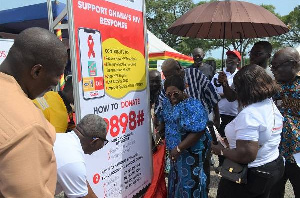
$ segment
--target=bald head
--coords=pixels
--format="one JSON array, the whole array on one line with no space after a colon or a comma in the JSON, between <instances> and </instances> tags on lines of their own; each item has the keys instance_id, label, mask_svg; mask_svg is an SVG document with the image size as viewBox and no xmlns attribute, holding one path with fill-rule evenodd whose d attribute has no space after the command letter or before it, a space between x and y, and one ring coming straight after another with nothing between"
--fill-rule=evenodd
<instances>
[{"instance_id":1,"label":"bald head","mask_svg":"<svg viewBox=\"0 0 300 198\"><path fill-rule=\"evenodd\" d=\"M15 62L20 62L24 63L20 65L14 65L14 68L19 69L25 69L30 68L36 64L40 64L49 69L57 69L57 67L64 67L67 59L67 49L63 43L56 37L56 35L47 30L42 28L34 27L35 28L30 28L23 31L17 36L12 47L9 52L7 57L8 61Z\"/></svg>"},{"instance_id":2,"label":"bald head","mask_svg":"<svg viewBox=\"0 0 300 198\"><path fill-rule=\"evenodd\" d=\"M181 70L181 67L178 61L177 61L174 59L170 58L166 60L162 63L161 69L162 67L162 71L165 77L171 76L177 74L177 72Z\"/></svg>"},{"instance_id":3,"label":"bald head","mask_svg":"<svg viewBox=\"0 0 300 198\"><path fill-rule=\"evenodd\" d=\"M154 78L158 76L160 76L160 72L156 70L150 70L149 73L149 78Z\"/></svg>"},{"instance_id":4,"label":"bald head","mask_svg":"<svg viewBox=\"0 0 300 198\"><path fill-rule=\"evenodd\" d=\"M54 88L57 84L61 75L63 74L67 59L67 50L63 43L52 33L45 29L34 27L35 28L30 28L23 31L17 36L6 58L0 67L0 71L9 75L13 76L30 99L43 96L44 93Z\"/></svg>"},{"instance_id":5,"label":"bald head","mask_svg":"<svg viewBox=\"0 0 300 198\"><path fill-rule=\"evenodd\" d=\"M199 48L195 48L192 52L194 63L196 66L201 66L202 64L202 62L205 56L205 54L203 50L204 49Z\"/></svg>"},{"instance_id":6,"label":"bald head","mask_svg":"<svg viewBox=\"0 0 300 198\"><path fill-rule=\"evenodd\" d=\"M194 49L193 49L192 53L193 57L195 55L201 55L203 58L205 55L205 54L202 48L196 48Z\"/></svg>"},{"instance_id":7,"label":"bald head","mask_svg":"<svg viewBox=\"0 0 300 198\"><path fill-rule=\"evenodd\" d=\"M288 82L293 80L299 71L300 69L300 56L298 51L294 48L290 47L287 47L280 50L274 54L272 62L271 61L272 67L272 71L277 81L282 82Z\"/></svg>"}]
</instances>

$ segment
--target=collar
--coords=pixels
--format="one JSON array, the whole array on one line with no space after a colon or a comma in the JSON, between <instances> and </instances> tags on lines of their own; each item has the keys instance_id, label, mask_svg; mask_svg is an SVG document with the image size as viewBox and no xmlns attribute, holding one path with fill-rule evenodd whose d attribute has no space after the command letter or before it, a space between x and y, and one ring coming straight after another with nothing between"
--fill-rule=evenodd
<instances>
[{"instance_id":1,"label":"collar","mask_svg":"<svg viewBox=\"0 0 300 198\"><path fill-rule=\"evenodd\" d=\"M226 68L223 68L223 70L226 75L235 75L238 71L237 67L236 70L231 74L231 73L226 71Z\"/></svg>"},{"instance_id":2,"label":"collar","mask_svg":"<svg viewBox=\"0 0 300 198\"><path fill-rule=\"evenodd\" d=\"M26 97L28 98L28 95L26 94L25 93L14 77L10 75L6 74L2 72L0 72L0 79L2 79L7 82L13 85L16 89L16 91L20 92L22 94Z\"/></svg>"}]
</instances>

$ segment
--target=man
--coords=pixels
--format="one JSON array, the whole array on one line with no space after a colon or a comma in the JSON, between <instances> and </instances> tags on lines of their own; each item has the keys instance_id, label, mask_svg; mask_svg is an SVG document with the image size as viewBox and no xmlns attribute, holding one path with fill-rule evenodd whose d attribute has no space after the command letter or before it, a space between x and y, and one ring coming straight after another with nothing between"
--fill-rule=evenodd
<instances>
[{"instance_id":1,"label":"man","mask_svg":"<svg viewBox=\"0 0 300 198\"><path fill-rule=\"evenodd\" d=\"M215 115L214 119L214 123L217 128L219 128L220 120L218 106L218 101L220 100L220 96L216 92L215 88L213 86L203 73L198 70L194 68L187 68L185 69L175 60L171 58L164 61L162 65L162 72L167 79L168 77L176 74L181 75L184 79L186 86L185 92L186 92L188 96L195 98L201 101L207 112L207 115L213 111ZM207 177L206 183L207 191L208 192L210 169L210 150L207 155L206 159L204 163L204 170ZM156 108L156 113L159 112L162 107L161 104L163 100L166 97L163 88L159 97L159 102Z\"/></svg>"},{"instance_id":2,"label":"man","mask_svg":"<svg viewBox=\"0 0 300 198\"><path fill-rule=\"evenodd\" d=\"M260 66L263 68L264 68L268 75L272 77L273 80L274 78L274 76L269 66L268 67L269 60L271 56L272 50L272 45L267 41L260 41L255 43L250 52L250 64L255 64Z\"/></svg>"},{"instance_id":3,"label":"man","mask_svg":"<svg viewBox=\"0 0 300 198\"><path fill-rule=\"evenodd\" d=\"M46 119L54 126L57 133L64 133L72 130L75 126L75 124L73 120L73 111L71 106L74 102L73 94L72 77L70 76L71 77L67 77L65 85L63 90L58 92L50 91L46 93L43 97L35 99L34 102L42 111Z\"/></svg>"},{"instance_id":4,"label":"man","mask_svg":"<svg viewBox=\"0 0 300 198\"><path fill-rule=\"evenodd\" d=\"M156 101L157 101L161 88L161 75L159 71L155 70L150 70L149 73L150 92L150 102L151 108Z\"/></svg>"},{"instance_id":5,"label":"man","mask_svg":"<svg viewBox=\"0 0 300 198\"><path fill-rule=\"evenodd\" d=\"M94 152L100 149L108 143L106 139L106 129L107 125L103 118L97 115L92 114L88 114L82 118L76 127L72 132L68 133L63 133L57 134L56 143L55 141L54 150L57 161L57 180L56 195L63 191L67 197L84 197L88 195L88 197L96 197L89 184L87 181L86 164L85 166L84 154L88 154L90 155Z\"/></svg>"},{"instance_id":6,"label":"man","mask_svg":"<svg viewBox=\"0 0 300 198\"><path fill-rule=\"evenodd\" d=\"M53 197L55 191L56 177L56 162L53 150L53 146L55 139L55 131L53 127L44 117L41 111L33 104L32 100L41 96L55 87L64 71L67 59L67 50L62 42L53 34L46 29L38 28L30 28L21 32L16 38L5 60L0 66L0 92L2 93L0 97L0 197Z\"/></svg>"},{"instance_id":7,"label":"man","mask_svg":"<svg viewBox=\"0 0 300 198\"><path fill-rule=\"evenodd\" d=\"M225 97L223 91L223 87L221 86L219 87L215 87L218 93L221 97L222 98L218 103L221 121L220 127L218 131L222 137L225 137L225 133L224 130L227 124L231 122L236 116L238 113L238 103L236 100L232 102L229 102ZM240 64L241 56L239 52L235 50L231 51L227 51L226 67L223 72L226 74L228 85L231 86L233 82L233 79L238 70L237 71L237 66ZM224 160L223 156L219 156L219 168L215 171L219 172L221 167ZM213 85L214 83L214 79L218 79L218 74L217 74L213 77L212 82Z\"/></svg>"},{"instance_id":8,"label":"man","mask_svg":"<svg viewBox=\"0 0 300 198\"><path fill-rule=\"evenodd\" d=\"M275 198L283 198L284 194L286 181L289 179L293 187L295 197L300 197L300 166L299 168L300 160L300 91L300 78L297 74L300 70L300 56L296 49L290 47L286 47L275 53L272 61L272 65L271 69L274 74L276 80L281 87L281 92L274 97L275 103L282 114L284 118L281 143L279 148L282 156L285 158L285 170L283 178L273 187L270 197ZM298 159L295 157L298 156Z\"/></svg>"},{"instance_id":9,"label":"man","mask_svg":"<svg viewBox=\"0 0 300 198\"><path fill-rule=\"evenodd\" d=\"M149 76L150 94L150 106L152 121L151 119L152 124L151 122L152 139L152 150L155 151L157 150L156 146L156 142L160 140L160 134L156 133L155 130L158 124L154 117L154 105L158 100L159 94L161 90L161 75L159 71L155 70L150 70L149 72Z\"/></svg>"},{"instance_id":10,"label":"man","mask_svg":"<svg viewBox=\"0 0 300 198\"><path fill-rule=\"evenodd\" d=\"M210 64L203 63L203 60L205 56L203 49L199 48L195 48L192 53L194 62L190 67L190 68L194 68L198 69L210 80L211 80L215 73L214 73L215 71L213 67L214 66L208 65Z\"/></svg>"},{"instance_id":11,"label":"man","mask_svg":"<svg viewBox=\"0 0 300 198\"><path fill-rule=\"evenodd\" d=\"M153 175L151 184L143 197L166 197L167 193L164 170L165 172L165 154L166 148L162 138L156 129L158 125L155 120L154 113L154 104L158 101L158 97L161 90L161 73L156 70L150 70L149 73L150 98L151 121L152 143L152 147Z\"/></svg>"},{"instance_id":12,"label":"man","mask_svg":"<svg viewBox=\"0 0 300 198\"><path fill-rule=\"evenodd\" d=\"M256 64L264 68L267 73L268 74L274 79L273 73L270 71L270 67L268 66L268 62L271 56L272 48L271 44L269 42L265 41L260 41L256 43L255 43L250 52L250 63L252 64ZM224 95L228 101L232 102L236 100L236 94L232 88L228 85L228 81L227 80L225 72L221 72L218 77L219 84L220 83L221 83L223 87Z\"/></svg>"}]
</instances>

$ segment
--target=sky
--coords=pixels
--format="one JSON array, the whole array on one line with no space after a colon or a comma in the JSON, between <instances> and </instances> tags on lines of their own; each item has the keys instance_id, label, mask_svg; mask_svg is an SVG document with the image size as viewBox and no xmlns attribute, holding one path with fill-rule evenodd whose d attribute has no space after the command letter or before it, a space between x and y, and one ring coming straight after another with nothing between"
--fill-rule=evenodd
<instances>
[{"instance_id":1,"label":"sky","mask_svg":"<svg viewBox=\"0 0 300 198\"><path fill-rule=\"evenodd\" d=\"M281 15L286 15L290 12L298 5L300 5L300 0L242 0L244 1L255 4L259 5L264 4L270 5L274 5L275 9L275 12L280 14ZM0 11L17 7L45 2L47 1L45 0L0 0ZM221 58L222 49L218 49L214 50L209 53L208 52L206 57L211 56L215 58ZM195 4L196 3L197 3L201 0L193 0ZM64 3L67 1L65 0L59 0L59 1Z\"/></svg>"}]
</instances>

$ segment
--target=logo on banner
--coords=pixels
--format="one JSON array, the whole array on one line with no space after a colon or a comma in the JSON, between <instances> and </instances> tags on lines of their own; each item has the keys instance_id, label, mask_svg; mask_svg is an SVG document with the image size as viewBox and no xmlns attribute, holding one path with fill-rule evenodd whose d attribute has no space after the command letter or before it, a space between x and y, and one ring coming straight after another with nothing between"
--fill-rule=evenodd
<instances>
[{"instance_id":1,"label":"logo on banner","mask_svg":"<svg viewBox=\"0 0 300 198\"><path fill-rule=\"evenodd\" d=\"M96 62L94 61L88 61L88 70L89 76L97 76L97 69Z\"/></svg>"},{"instance_id":2,"label":"logo on banner","mask_svg":"<svg viewBox=\"0 0 300 198\"><path fill-rule=\"evenodd\" d=\"M88 38L88 42L87 40L89 49L88 54L89 59L92 54L93 58L95 58L94 45L94 41L92 35L89 35Z\"/></svg>"}]
</instances>

